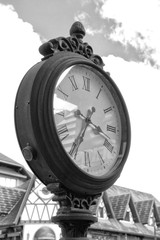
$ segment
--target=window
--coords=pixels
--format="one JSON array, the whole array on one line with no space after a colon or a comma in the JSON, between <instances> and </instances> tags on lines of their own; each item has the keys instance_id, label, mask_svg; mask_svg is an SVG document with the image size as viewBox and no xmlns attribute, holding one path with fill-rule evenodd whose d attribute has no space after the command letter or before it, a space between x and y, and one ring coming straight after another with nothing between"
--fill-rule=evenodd
<instances>
[{"instance_id":1,"label":"window","mask_svg":"<svg viewBox=\"0 0 160 240\"><path fill-rule=\"evenodd\" d=\"M134 222L133 219L132 213L130 207L129 209L129 205L126 212L125 221L128 221L132 223Z\"/></svg>"},{"instance_id":2,"label":"window","mask_svg":"<svg viewBox=\"0 0 160 240\"><path fill-rule=\"evenodd\" d=\"M156 220L154 216L154 212L152 211L150 215L150 216L149 220L148 225L152 226L156 226Z\"/></svg>"},{"instance_id":3,"label":"window","mask_svg":"<svg viewBox=\"0 0 160 240\"><path fill-rule=\"evenodd\" d=\"M4 177L0 177L0 184L1 186L10 187L16 187L16 179L14 178Z\"/></svg>"},{"instance_id":4,"label":"window","mask_svg":"<svg viewBox=\"0 0 160 240\"><path fill-rule=\"evenodd\" d=\"M97 217L101 218L105 218L106 219L107 218L108 220L107 211L106 213L106 208L105 208L103 200L101 200L99 204L97 215Z\"/></svg>"}]
</instances>

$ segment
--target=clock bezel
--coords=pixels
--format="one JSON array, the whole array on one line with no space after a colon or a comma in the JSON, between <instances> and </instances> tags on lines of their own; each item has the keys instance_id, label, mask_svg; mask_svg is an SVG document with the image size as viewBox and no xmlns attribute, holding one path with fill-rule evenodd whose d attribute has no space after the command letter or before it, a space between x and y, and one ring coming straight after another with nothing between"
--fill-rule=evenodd
<instances>
[{"instance_id":1,"label":"clock bezel","mask_svg":"<svg viewBox=\"0 0 160 240\"><path fill-rule=\"evenodd\" d=\"M27 119L24 118L24 123L29 120L31 125L29 140L30 145L34 147L37 153L36 159L28 163L34 172L41 180L46 185L53 180L48 178L48 176L42 176L43 167L37 169L38 162L50 171L64 186L77 193L90 194L96 194L102 192L114 184L121 172L127 159L130 147L130 142L131 134L129 117L127 108L123 98L117 86L108 74L106 73L99 67L84 57L78 54L70 52L59 52L42 63L41 64L32 81L32 86L30 89L30 109L24 110L30 113L26 113ZM122 126L121 126L123 133L123 140L126 144L123 158L117 160L110 172L102 176L91 176L83 171L75 164L73 162L63 148L57 133L56 127L53 120L53 93L58 79L64 70L76 64L80 64L89 66L93 68L106 78L107 78L115 95L114 97L118 99ZM17 127L18 136L21 149L25 146L21 142L21 134Z\"/></svg>"}]
</instances>

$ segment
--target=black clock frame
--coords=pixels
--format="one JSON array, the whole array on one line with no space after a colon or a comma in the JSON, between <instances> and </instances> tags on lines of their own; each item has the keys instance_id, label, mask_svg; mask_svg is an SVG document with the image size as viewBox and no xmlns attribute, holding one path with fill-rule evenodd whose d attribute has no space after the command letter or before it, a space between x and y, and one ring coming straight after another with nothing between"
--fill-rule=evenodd
<instances>
[{"instance_id":1,"label":"black clock frame","mask_svg":"<svg viewBox=\"0 0 160 240\"><path fill-rule=\"evenodd\" d=\"M108 188L115 183L123 168L129 152L130 146L131 133L129 117L126 105L118 88L109 75L103 71L100 67L96 65L90 60L76 53L68 52L58 52L53 56L44 61L38 63L29 70L23 79L18 90L15 105L15 123L18 141L23 154L30 167L38 178L46 185L56 180L61 182L64 186L73 191L79 193L92 195L100 193ZM115 164L109 173L101 177L95 177L88 174L78 168L76 164L73 163L63 148L57 134L56 128L54 124L53 109L53 93L58 79L64 70L71 66L78 64L82 64L94 68L102 77L104 82L110 90L117 104L121 118L122 136L122 142L120 150L120 155Z\"/></svg>"}]
</instances>

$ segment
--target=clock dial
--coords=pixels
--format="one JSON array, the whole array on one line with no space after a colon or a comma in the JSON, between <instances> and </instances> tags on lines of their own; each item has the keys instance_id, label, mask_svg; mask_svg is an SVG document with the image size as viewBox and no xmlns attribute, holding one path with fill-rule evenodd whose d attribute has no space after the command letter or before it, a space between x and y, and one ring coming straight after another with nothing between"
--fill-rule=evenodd
<instances>
[{"instance_id":1,"label":"clock dial","mask_svg":"<svg viewBox=\"0 0 160 240\"><path fill-rule=\"evenodd\" d=\"M91 67L82 65L74 65L64 71L57 81L53 98L53 115L58 137L63 147L70 158L80 169L92 176L102 176L110 171L115 164L120 153L121 143L121 124L120 115L114 95L112 92L110 83L97 71Z\"/></svg>"}]
</instances>

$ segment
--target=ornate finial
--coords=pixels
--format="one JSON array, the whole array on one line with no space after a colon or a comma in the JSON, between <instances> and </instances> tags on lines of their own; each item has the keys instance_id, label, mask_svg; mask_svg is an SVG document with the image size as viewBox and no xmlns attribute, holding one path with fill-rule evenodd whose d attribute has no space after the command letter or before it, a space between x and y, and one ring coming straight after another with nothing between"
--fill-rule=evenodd
<instances>
[{"instance_id":1,"label":"ornate finial","mask_svg":"<svg viewBox=\"0 0 160 240\"><path fill-rule=\"evenodd\" d=\"M79 39L83 39L83 37L84 37L86 32L85 31L84 27L81 22L78 21L74 23L73 24L70 29L70 36L73 37L75 36L76 37Z\"/></svg>"},{"instance_id":2,"label":"ornate finial","mask_svg":"<svg viewBox=\"0 0 160 240\"><path fill-rule=\"evenodd\" d=\"M73 24L70 29L70 37L64 38L65 37L60 37L53 39L52 39L47 42L42 44L39 48L39 52L44 56L42 60L44 60L52 56L58 52L61 51L67 51L76 53L80 54L85 57L89 59L101 68L103 68L104 64L102 58L98 55L93 54L93 50L91 46L87 43L83 42L82 40L85 35L85 31L84 27L81 22L78 21L74 23Z\"/></svg>"}]
</instances>

